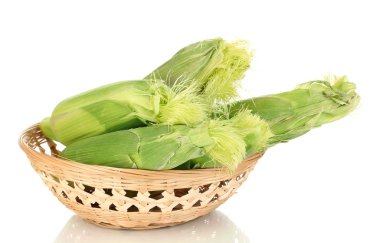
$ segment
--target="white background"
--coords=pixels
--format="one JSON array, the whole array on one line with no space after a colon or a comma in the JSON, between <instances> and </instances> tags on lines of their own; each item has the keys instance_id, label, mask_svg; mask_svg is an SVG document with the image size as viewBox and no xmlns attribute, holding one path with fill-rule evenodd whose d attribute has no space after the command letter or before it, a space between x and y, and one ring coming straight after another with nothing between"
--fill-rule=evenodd
<instances>
[{"instance_id":1,"label":"white background","mask_svg":"<svg viewBox=\"0 0 380 243\"><path fill-rule=\"evenodd\" d=\"M379 124L380 88L379 71L380 67L379 8L374 1L320 1L194 1L15 1L0 2L0 70L1 142L0 196L1 242L237 242L380 242L380 193ZM22 130L48 116L57 102L76 93L110 82L143 77L185 45L200 40L219 36L228 40L241 39L249 40L256 53L252 66L243 82L243 97L291 90L298 83L320 78L327 72L346 74L357 84L362 100L358 110L343 119L317 129L293 141L271 148L259 162L253 173L237 194L210 216L176 228L139 232L103 230L83 222L58 202L43 184L18 146L17 139Z\"/></svg>"}]
</instances>

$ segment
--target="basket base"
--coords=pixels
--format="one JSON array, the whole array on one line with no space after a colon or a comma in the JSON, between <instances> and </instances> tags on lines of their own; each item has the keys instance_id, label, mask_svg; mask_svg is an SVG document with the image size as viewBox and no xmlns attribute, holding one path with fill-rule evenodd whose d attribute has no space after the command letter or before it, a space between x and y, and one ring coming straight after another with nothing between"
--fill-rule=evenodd
<instances>
[{"instance_id":1,"label":"basket base","mask_svg":"<svg viewBox=\"0 0 380 243\"><path fill-rule=\"evenodd\" d=\"M132 212L118 212L101 210L101 214L97 208L91 209L85 206L79 205L67 199L58 197L59 200L68 208L76 213L79 217L88 222L103 228L114 229L118 229L141 230L162 228L172 226L183 224L205 215L213 211L227 200L218 200L206 207L200 208L199 209L195 208L159 214L151 213L147 219L147 213Z\"/></svg>"},{"instance_id":2,"label":"basket base","mask_svg":"<svg viewBox=\"0 0 380 243\"><path fill-rule=\"evenodd\" d=\"M118 229L137 230L142 230L164 228L168 227L173 226L184 224L188 222L196 219L199 217L204 216L202 215L197 215L195 218L187 221L175 222L163 224L157 224L159 225L151 224L147 225L149 226L139 227L123 227L117 226L110 224L102 222L97 222L90 219L86 219L82 218L85 221L102 228L111 229Z\"/></svg>"}]
</instances>

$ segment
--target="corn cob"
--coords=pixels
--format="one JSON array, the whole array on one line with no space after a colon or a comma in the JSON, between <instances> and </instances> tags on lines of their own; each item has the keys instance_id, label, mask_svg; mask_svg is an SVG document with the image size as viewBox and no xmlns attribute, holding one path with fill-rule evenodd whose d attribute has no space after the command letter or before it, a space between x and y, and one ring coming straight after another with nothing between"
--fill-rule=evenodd
<instances>
[{"instance_id":1,"label":"corn cob","mask_svg":"<svg viewBox=\"0 0 380 243\"><path fill-rule=\"evenodd\" d=\"M56 106L50 118L44 119L40 124L41 129L46 136L62 143L66 145L80 139L118 130L144 126L150 123L177 124L195 125L203 121L206 117L206 107L202 99L196 95L194 91L191 87L188 89L170 88L161 81L154 81L139 80L135 81L124 81L103 86L77 95L64 100Z\"/></svg>"},{"instance_id":2,"label":"corn cob","mask_svg":"<svg viewBox=\"0 0 380 243\"><path fill-rule=\"evenodd\" d=\"M154 170L158 170L171 169L179 166L190 160L198 158L205 157L209 159L209 163L214 163L232 170L243 160L246 151L244 137L251 133L249 127L253 128L253 133L257 133L253 124L241 128L244 119L253 119L251 114L246 113L244 114L238 114L235 119L227 120L212 120L206 121L196 127L192 128L185 125L175 125L171 126L163 125L158 125L138 128L114 132L83 139L75 142L67 146L64 150L61 155L64 158L88 164L102 165L125 168L134 168Z\"/></svg>"},{"instance_id":3,"label":"corn cob","mask_svg":"<svg viewBox=\"0 0 380 243\"><path fill-rule=\"evenodd\" d=\"M268 122L273 135L270 139L268 145L274 145L281 142L285 142L302 135L314 128L341 118L353 111L359 102L360 98L355 91L356 87L355 84L348 81L347 77L334 77L328 81L312 81L298 85L294 90L287 92L259 97L236 102L229 106L231 114L235 114L242 109L248 109L252 111L252 114L257 114Z\"/></svg>"},{"instance_id":4,"label":"corn cob","mask_svg":"<svg viewBox=\"0 0 380 243\"><path fill-rule=\"evenodd\" d=\"M245 71L249 68L252 56L252 52L247 49L247 43L244 41L238 41L229 43L219 38L197 42L183 48L177 52L174 56L151 73L145 78L152 79L158 78L165 81L170 86L181 84L181 85L186 86L190 83L196 86L200 94L204 94L208 101L212 102L220 100L225 101L237 96L237 81L241 80L244 76Z\"/></svg>"}]
</instances>

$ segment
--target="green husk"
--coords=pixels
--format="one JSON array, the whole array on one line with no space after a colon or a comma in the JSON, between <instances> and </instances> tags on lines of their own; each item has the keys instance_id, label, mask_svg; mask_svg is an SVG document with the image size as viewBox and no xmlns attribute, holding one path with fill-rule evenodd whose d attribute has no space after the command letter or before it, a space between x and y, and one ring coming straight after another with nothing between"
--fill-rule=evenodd
<instances>
[{"instance_id":1,"label":"green husk","mask_svg":"<svg viewBox=\"0 0 380 243\"><path fill-rule=\"evenodd\" d=\"M273 135L270 139L268 146L271 146L281 142L285 142L302 135L314 128L326 123L332 122L343 117L355 109L358 104L360 99L359 95L355 92L356 87L354 83L348 81L347 76L339 77L334 76L331 80L321 80L308 82L298 85L294 90L287 92L259 97L236 102L229 106L231 114L236 114L242 109L248 109L252 111L252 114L257 114L268 122Z\"/></svg>"},{"instance_id":2,"label":"green husk","mask_svg":"<svg viewBox=\"0 0 380 243\"><path fill-rule=\"evenodd\" d=\"M48 118L45 118L41 121L39 125L43 134L47 137L51 139L56 140L53 132L51 129L50 122L50 117L46 117Z\"/></svg>"},{"instance_id":3,"label":"green husk","mask_svg":"<svg viewBox=\"0 0 380 243\"><path fill-rule=\"evenodd\" d=\"M197 42L187 46L178 51L175 55L147 76L148 79L160 79L165 81L170 86L180 84L185 86L191 84L195 85L199 93L204 95L209 102L220 101L226 101L237 96L238 81L242 79L246 70L249 68L253 52L248 50L246 41L240 41L229 43L219 38Z\"/></svg>"},{"instance_id":4,"label":"green husk","mask_svg":"<svg viewBox=\"0 0 380 243\"><path fill-rule=\"evenodd\" d=\"M240 127L241 123L242 115L238 115L239 118L235 118L230 120L212 120L206 121L198 126L193 128L183 125L158 125L113 132L83 139L75 142L67 146L63 151L61 157L83 163L124 168L135 168L153 170L158 170L171 169L179 166L190 160L203 157L207 157L213 163L226 167L230 170L234 170L245 156L245 146L244 135L250 134L247 128ZM244 114L244 117L253 116L249 114Z\"/></svg>"},{"instance_id":5,"label":"green husk","mask_svg":"<svg viewBox=\"0 0 380 243\"><path fill-rule=\"evenodd\" d=\"M137 80L135 81L124 81L103 86L66 99L56 106L50 118L45 118L40 124L41 129L46 136L67 145L77 140L119 130L145 126L151 123L196 125L206 119L206 107L202 98L196 95L195 89L190 87L188 89L170 88L161 81Z\"/></svg>"}]
</instances>

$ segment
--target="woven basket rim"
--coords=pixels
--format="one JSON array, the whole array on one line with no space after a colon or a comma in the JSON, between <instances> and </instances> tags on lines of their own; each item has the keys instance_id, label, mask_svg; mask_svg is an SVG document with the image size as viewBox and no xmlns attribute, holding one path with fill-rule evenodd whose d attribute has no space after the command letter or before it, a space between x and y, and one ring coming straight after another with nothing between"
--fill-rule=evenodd
<instances>
[{"instance_id":1,"label":"woven basket rim","mask_svg":"<svg viewBox=\"0 0 380 243\"><path fill-rule=\"evenodd\" d=\"M125 174L132 174L137 175L152 176L156 177L161 176L165 177L168 176L188 176L194 177L194 174L199 175L204 175L212 173L231 173L225 168L209 168L201 169L179 170L149 170L137 169L119 168L106 166L94 165L90 165L77 162L76 161L63 159L56 157L37 151L33 148L29 146L28 142L29 134L40 132L39 123L37 123L24 130L21 134L18 141L19 145L24 152L29 156L37 157L47 163L56 167L64 169L68 167L75 167L79 170L83 170L87 173L95 172L97 174L100 172L106 173ZM241 163L239 165L235 172L242 170L247 167L248 160L259 158L264 154L264 152L249 156ZM54 143L56 142L45 137L45 139L49 140Z\"/></svg>"}]
</instances>

